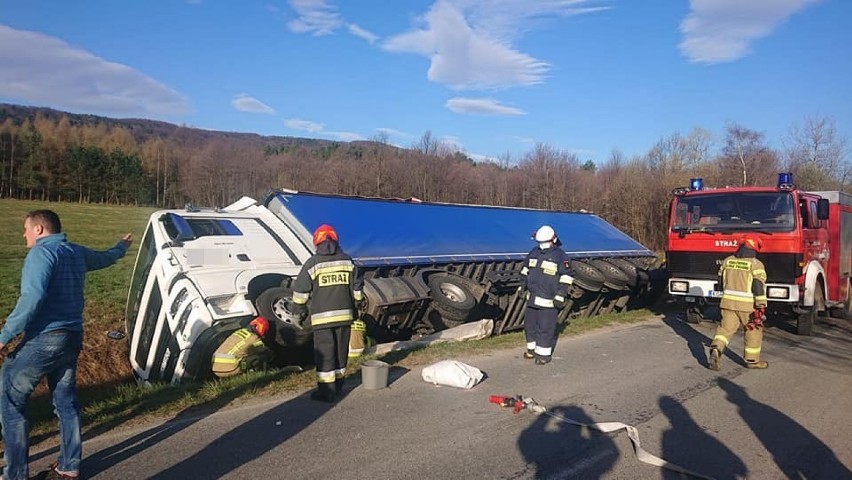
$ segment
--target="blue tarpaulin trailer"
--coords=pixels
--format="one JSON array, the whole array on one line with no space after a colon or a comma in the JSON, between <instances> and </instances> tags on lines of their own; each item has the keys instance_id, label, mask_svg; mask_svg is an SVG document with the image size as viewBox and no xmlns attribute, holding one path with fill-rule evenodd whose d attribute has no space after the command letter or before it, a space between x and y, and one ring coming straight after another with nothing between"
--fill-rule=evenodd
<instances>
[{"instance_id":1,"label":"blue tarpaulin trailer","mask_svg":"<svg viewBox=\"0 0 852 480\"><path fill-rule=\"evenodd\" d=\"M345 251L352 256L365 279L365 291L371 299L370 318L374 324L392 331L389 338L403 331L425 331L452 326L475 317L489 316L496 319L498 332L523 327L523 300L516 292L521 282L520 271L524 257L537 244L530 237L542 224L553 227L571 261L578 287L575 300L562 314L563 319L572 314L586 316L625 308L631 295L642 295L638 283L647 283L646 271L656 258L653 252L593 213L472 205L422 202L415 199L385 199L278 190L268 195L263 205L288 223L302 226L297 233L309 244L312 232L323 223L333 226Z\"/></svg>"},{"instance_id":2,"label":"blue tarpaulin trailer","mask_svg":"<svg viewBox=\"0 0 852 480\"><path fill-rule=\"evenodd\" d=\"M361 265L368 266L523 259L535 243L530 237L541 225L551 225L556 232L566 253L575 258L616 257L653 257L654 253L593 213L423 202L280 191L267 198L266 206L284 205L310 233L321 224L331 224L340 235L342 247Z\"/></svg>"}]
</instances>

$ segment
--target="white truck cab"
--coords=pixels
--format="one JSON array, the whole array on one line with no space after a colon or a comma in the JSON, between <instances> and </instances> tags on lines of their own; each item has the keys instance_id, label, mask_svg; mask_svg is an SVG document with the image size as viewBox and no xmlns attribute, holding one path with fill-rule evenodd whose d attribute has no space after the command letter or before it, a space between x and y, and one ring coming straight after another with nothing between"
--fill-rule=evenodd
<instances>
[{"instance_id":1,"label":"white truck cab","mask_svg":"<svg viewBox=\"0 0 852 480\"><path fill-rule=\"evenodd\" d=\"M178 383L182 378L204 376L213 351L230 332L246 324L259 314L255 301L261 293L297 275L302 264L311 254L309 233L300 225L288 225L251 199L244 198L225 209L202 209L166 210L153 213L142 238L129 292L126 313L126 328L130 342L130 358L134 374L140 383L155 382Z\"/></svg>"}]
</instances>

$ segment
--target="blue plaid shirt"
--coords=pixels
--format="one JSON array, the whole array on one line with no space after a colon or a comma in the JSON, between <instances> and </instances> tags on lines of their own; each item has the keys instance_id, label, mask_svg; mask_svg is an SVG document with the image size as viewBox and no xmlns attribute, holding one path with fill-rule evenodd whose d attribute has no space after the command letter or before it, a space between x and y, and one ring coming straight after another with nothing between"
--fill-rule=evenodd
<instances>
[{"instance_id":1,"label":"blue plaid shirt","mask_svg":"<svg viewBox=\"0 0 852 480\"><path fill-rule=\"evenodd\" d=\"M14 309L0 332L0 343L5 344L22 332L29 338L48 331L63 329L74 331L82 331L82 315L84 303L84 285L86 272L110 266L125 255L127 247L122 241L106 251L96 251L67 241L65 233L56 233L38 239L25 258L21 281L21 294Z\"/></svg>"}]
</instances>

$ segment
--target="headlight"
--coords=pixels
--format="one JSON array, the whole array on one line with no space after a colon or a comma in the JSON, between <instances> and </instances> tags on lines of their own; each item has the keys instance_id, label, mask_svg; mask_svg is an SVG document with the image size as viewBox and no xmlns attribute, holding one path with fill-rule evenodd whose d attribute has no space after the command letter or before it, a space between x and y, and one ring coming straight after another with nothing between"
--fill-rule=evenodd
<instances>
[{"instance_id":1,"label":"headlight","mask_svg":"<svg viewBox=\"0 0 852 480\"><path fill-rule=\"evenodd\" d=\"M214 313L218 316L249 315L253 313L251 308L243 295L229 295L225 296L212 297L208 299L208 303Z\"/></svg>"},{"instance_id":2,"label":"headlight","mask_svg":"<svg viewBox=\"0 0 852 480\"><path fill-rule=\"evenodd\" d=\"M689 289L689 283L685 281L670 281L670 291L673 292L686 293Z\"/></svg>"},{"instance_id":3,"label":"headlight","mask_svg":"<svg viewBox=\"0 0 852 480\"><path fill-rule=\"evenodd\" d=\"M785 299L789 298L789 288L785 287L768 287L767 292L767 298Z\"/></svg>"}]
</instances>

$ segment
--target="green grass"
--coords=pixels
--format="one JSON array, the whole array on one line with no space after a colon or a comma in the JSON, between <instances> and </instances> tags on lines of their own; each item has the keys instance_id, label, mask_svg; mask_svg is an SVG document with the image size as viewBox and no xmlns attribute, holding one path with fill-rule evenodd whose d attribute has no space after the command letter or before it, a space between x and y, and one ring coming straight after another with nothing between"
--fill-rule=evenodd
<instances>
[{"instance_id":1,"label":"green grass","mask_svg":"<svg viewBox=\"0 0 852 480\"><path fill-rule=\"evenodd\" d=\"M250 397L271 397L277 394L303 391L312 387L316 381L312 371L283 373L278 371L255 372L211 382L169 386L138 387L130 379L126 345L116 348L116 343L104 339L102 332L106 329L123 329L126 296L139 241L153 209L145 208L6 200L0 200L0 220L5 226L0 232L0 309L5 317L12 309L19 293L20 270L27 251L22 236L24 215L33 209L48 208L58 212L70 241L98 249L110 248L126 231L134 234L134 243L126 257L110 268L87 275L85 320L86 324L86 343L81 357L79 398L83 411L84 430L90 433L103 432L120 425L124 426L154 418L188 417L221 409L238 399ZM477 341L458 343L444 343L409 351L393 352L380 357L368 356L350 364L349 374L355 372L362 361L377 357L392 364L411 368L447 358L484 353L498 349L520 349L524 344L523 332L514 332ZM638 310L616 315L605 315L574 320L560 332L562 337L573 336L612 325L634 323L648 318L650 311ZM47 395L37 395L32 402L29 414L33 427L33 444L56 434L56 423Z\"/></svg>"},{"instance_id":2,"label":"green grass","mask_svg":"<svg viewBox=\"0 0 852 480\"><path fill-rule=\"evenodd\" d=\"M0 200L0 223L3 227L0 231L0 310L5 317L14 307L20 288L20 272L27 250L23 236L23 219L28 212L38 209L50 209L56 212L60 217L64 231L70 241L96 249L105 249L111 247L127 232L133 233L134 242L125 258L112 267L87 274L85 320L89 322L111 326L122 323L127 291L140 238L149 216L155 209L147 208L67 203L6 200Z\"/></svg>"}]
</instances>

